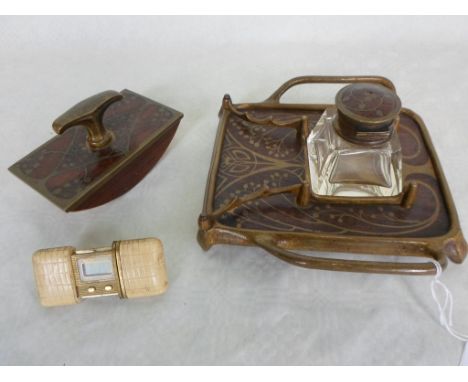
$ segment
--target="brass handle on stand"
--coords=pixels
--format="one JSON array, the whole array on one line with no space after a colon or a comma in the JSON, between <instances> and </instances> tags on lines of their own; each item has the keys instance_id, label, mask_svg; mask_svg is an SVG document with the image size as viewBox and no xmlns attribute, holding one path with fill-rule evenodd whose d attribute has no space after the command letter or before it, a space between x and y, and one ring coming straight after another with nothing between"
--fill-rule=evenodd
<instances>
[{"instance_id":1,"label":"brass handle on stand","mask_svg":"<svg viewBox=\"0 0 468 382\"><path fill-rule=\"evenodd\" d=\"M286 91L295 86L303 84L338 84L342 83L346 84L351 83L373 83L382 85L394 91L395 91L395 86L389 79L379 76L302 76L293 78L287 81L282 85L271 95L263 102L270 102L279 103L281 97Z\"/></svg>"},{"instance_id":2,"label":"brass handle on stand","mask_svg":"<svg viewBox=\"0 0 468 382\"><path fill-rule=\"evenodd\" d=\"M280 247L276 244L274 239L266 235L252 235L250 238L253 243L262 248L274 256L284 261L294 265L306 268L326 270L371 273L390 274L413 275L433 275L437 272L433 263L415 263L372 261L350 260L309 256L298 254ZM442 267L446 267L446 261L440 261Z\"/></svg>"},{"instance_id":3,"label":"brass handle on stand","mask_svg":"<svg viewBox=\"0 0 468 382\"><path fill-rule=\"evenodd\" d=\"M87 141L92 150L97 150L105 148L109 146L113 138L112 133L104 127L102 119L105 110L113 103L122 99L124 97L117 91L110 90L99 93L80 102L68 110L56 119L53 123L53 129L57 134L61 134L70 128L77 125L84 126L88 132L88 136Z\"/></svg>"}]
</instances>

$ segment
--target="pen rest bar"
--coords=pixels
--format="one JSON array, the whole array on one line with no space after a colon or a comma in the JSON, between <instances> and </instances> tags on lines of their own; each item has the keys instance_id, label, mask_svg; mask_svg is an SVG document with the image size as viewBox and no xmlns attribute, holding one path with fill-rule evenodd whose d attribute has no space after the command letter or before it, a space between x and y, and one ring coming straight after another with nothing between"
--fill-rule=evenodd
<instances>
[{"instance_id":1,"label":"pen rest bar","mask_svg":"<svg viewBox=\"0 0 468 382\"><path fill-rule=\"evenodd\" d=\"M251 240L255 244L281 260L300 267L324 270L371 273L394 274L417 275L433 275L437 272L432 262L413 262L394 262L372 261L352 260L311 256L299 254L285 249L277 245L274 239L267 235L252 235ZM446 264L446 260L444 258L440 265L445 268ZM325 246L324 250L328 249Z\"/></svg>"}]
</instances>

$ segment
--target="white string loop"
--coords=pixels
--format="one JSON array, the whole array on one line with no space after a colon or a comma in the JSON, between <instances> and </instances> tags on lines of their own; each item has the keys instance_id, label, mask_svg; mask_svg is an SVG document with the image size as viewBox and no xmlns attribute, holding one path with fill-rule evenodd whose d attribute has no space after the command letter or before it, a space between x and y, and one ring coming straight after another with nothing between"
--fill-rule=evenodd
<instances>
[{"instance_id":1,"label":"white string loop","mask_svg":"<svg viewBox=\"0 0 468 382\"><path fill-rule=\"evenodd\" d=\"M453 323L452 319L453 311L453 297L450 291L446 285L440 281L440 277L442 273L442 268L438 261L432 261L436 269L436 274L431 283L431 290L433 299L435 300L439 310L439 316L440 324L454 337L462 341L468 341L468 335L460 332L453 328ZM442 295L443 303L439 300L439 296L437 292L438 288Z\"/></svg>"}]
</instances>

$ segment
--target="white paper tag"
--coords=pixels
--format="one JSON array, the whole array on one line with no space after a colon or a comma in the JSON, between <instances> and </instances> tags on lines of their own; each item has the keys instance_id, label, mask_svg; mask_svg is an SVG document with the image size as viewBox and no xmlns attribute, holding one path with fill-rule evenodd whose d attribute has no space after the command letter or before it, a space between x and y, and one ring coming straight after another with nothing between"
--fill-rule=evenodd
<instances>
[{"instance_id":1,"label":"white paper tag","mask_svg":"<svg viewBox=\"0 0 468 382\"><path fill-rule=\"evenodd\" d=\"M464 350L462 356L460 363L460 366L468 366L468 342L465 342Z\"/></svg>"}]
</instances>

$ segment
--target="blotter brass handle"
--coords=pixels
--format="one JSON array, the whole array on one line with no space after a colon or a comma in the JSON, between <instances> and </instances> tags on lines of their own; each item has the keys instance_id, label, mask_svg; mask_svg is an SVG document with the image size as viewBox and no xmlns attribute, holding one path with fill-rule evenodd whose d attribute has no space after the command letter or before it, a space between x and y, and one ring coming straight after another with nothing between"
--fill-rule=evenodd
<instances>
[{"instance_id":1,"label":"blotter brass handle","mask_svg":"<svg viewBox=\"0 0 468 382\"><path fill-rule=\"evenodd\" d=\"M435 275L436 269L432 262L424 263L386 262L380 261L372 261L350 260L301 255L279 247L272 238L266 235L253 235L251 239L253 243L262 248L274 256L284 261L297 266L308 268L326 270L371 273L392 274L413 275ZM440 263L444 267L446 263Z\"/></svg>"},{"instance_id":2,"label":"blotter brass handle","mask_svg":"<svg viewBox=\"0 0 468 382\"><path fill-rule=\"evenodd\" d=\"M79 125L83 126L87 129L88 135L87 141L92 150L97 150L108 147L112 141L113 137L111 132L104 127L102 119L105 110L113 103L122 99L123 97L118 91L108 90L92 96L80 102L58 117L53 123L53 129L57 134L61 134L71 127Z\"/></svg>"},{"instance_id":3,"label":"blotter brass handle","mask_svg":"<svg viewBox=\"0 0 468 382\"><path fill-rule=\"evenodd\" d=\"M395 91L395 85L388 79L381 76L299 76L301 77L296 77L289 80L282 85L269 97L264 101L269 102L279 103L281 97L286 91L295 86L303 84L337 84L344 83L342 84L355 83L373 83L382 85L394 91Z\"/></svg>"}]
</instances>

